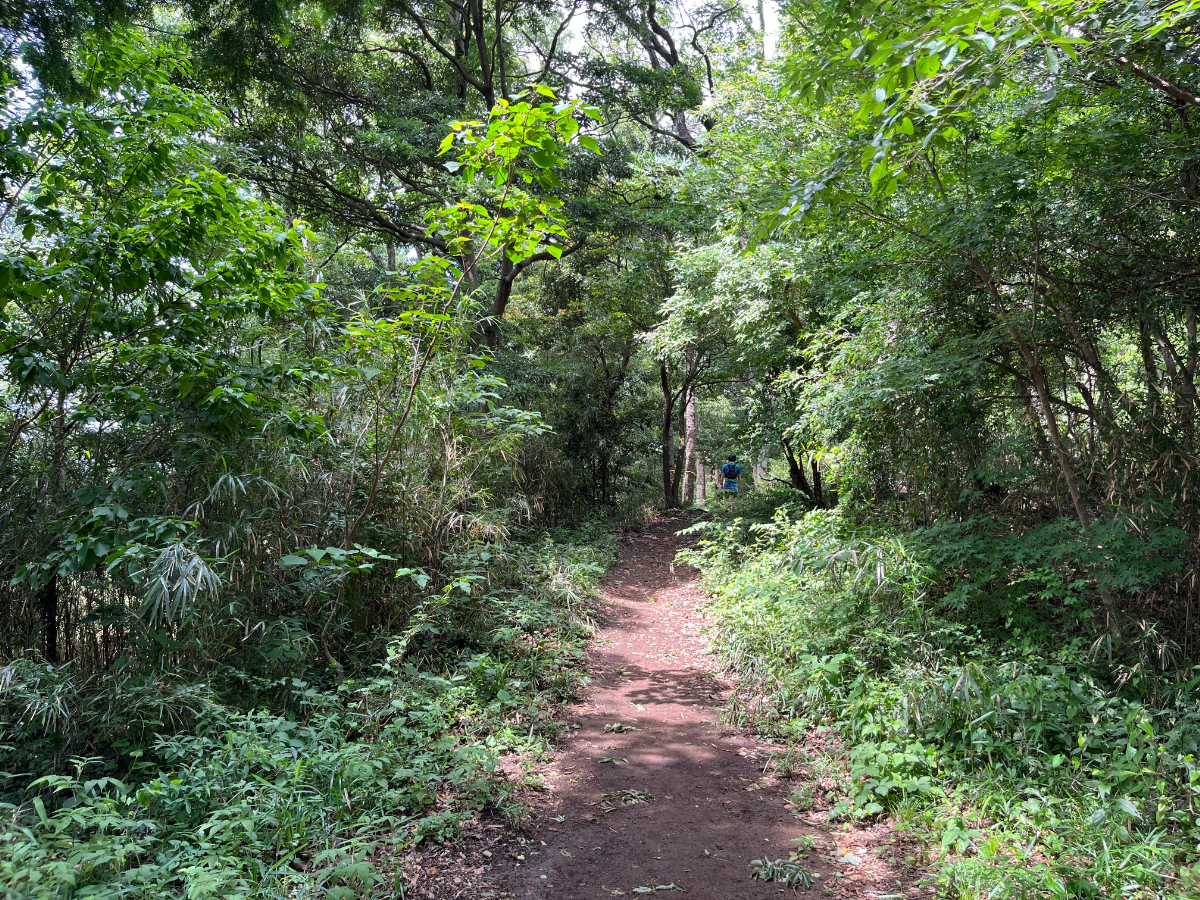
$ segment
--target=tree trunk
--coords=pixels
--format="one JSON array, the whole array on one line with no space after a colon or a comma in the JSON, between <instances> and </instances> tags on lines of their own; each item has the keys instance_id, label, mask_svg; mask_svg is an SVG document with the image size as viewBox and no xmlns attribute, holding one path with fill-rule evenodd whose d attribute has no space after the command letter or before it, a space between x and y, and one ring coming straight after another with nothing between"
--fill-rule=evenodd
<instances>
[{"instance_id":1,"label":"tree trunk","mask_svg":"<svg viewBox=\"0 0 1200 900\"><path fill-rule=\"evenodd\" d=\"M41 615L45 658L49 663L56 664L60 663L60 656L58 639L59 623L59 592L58 575L54 574L49 579L38 591L38 603Z\"/></svg>"},{"instance_id":2,"label":"tree trunk","mask_svg":"<svg viewBox=\"0 0 1200 900\"><path fill-rule=\"evenodd\" d=\"M1139 318L1139 348L1141 353L1148 392L1156 404L1160 398L1158 373L1151 346L1150 329L1145 312Z\"/></svg>"},{"instance_id":3,"label":"tree trunk","mask_svg":"<svg viewBox=\"0 0 1200 900\"><path fill-rule=\"evenodd\" d=\"M1061 474L1070 494L1079 520L1085 528L1090 527L1091 519L1083 499L1072 463L1061 436L1044 373L1039 361L1017 326L1010 320L1001 297L989 272L977 256L972 255L972 266L987 288L1001 320L1009 332L1023 362L1041 407L1048 436L1057 458Z\"/></svg>"},{"instance_id":4,"label":"tree trunk","mask_svg":"<svg viewBox=\"0 0 1200 900\"><path fill-rule=\"evenodd\" d=\"M753 484L751 486L755 491L760 484L764 484L767 478L768 465L764 462L756 462L752 467Z\"/></svg>"},{"instance_id":5,"label":"tree trunk","mask_svg":"<svg viewBox=\"0 0 1200 900\"><path fill-rule=\"evenodd\" d=\"M689 389L687 393L685 408L685 452L686 456L685 465L686 472L685 476L684 499L686 504L694 504L697 498L697 482L698 476L697 453L697 436L699 423L695 392Z\"/></svg>"},{"instance_id":6,"label":"tree trunk","mask_svg":"<svg viewBox=\"0 0 1200 900\"><path fill-rule=\"evenodd\" d=\"M685 406L681 395L680 402L676 404L676 430L674 464L672 475L671 494L676 508L681 506L683 479L686 466L685 443L686 422L685 411ZM686 395L689 387L685 384L682 394Z\"/></svg>"},{"instance_id":7,"label":"tree trunk","mask_svg":"<svg viewBox=\"0 0 1200 900\"><path fill-rule=\"evenodd\" d=\"M600 496L603 503L607 504L610 499L609 482L610 478L609 469L609 453L606 439L601 439L600 444L599 474L600 482Z\"/></svg>"},{"instance_id":8,"label":"tree trunk","mask_svg":"<svg viewBox=\"0 0 1200 900\"><path fill-rule=\"evenodd\" d=\"M485 346L490 350L497 349L499 341L499 324L504 315L511 296L513 285L517 272L517 268L505 254L501 261L501 269L493 297L490 313L482 328Z\"/></svg>"},{"instance_id":9,"label":"tree trunk","mask_svg":"<svg viewBox=\"0 0 1200 900\"><path fill-rule=\"evenodd\" d=\"M819 465L815 455L811 458L810 465L812 477L813 500L817 507L822 509L826 508L826 504L823 492L821 476Z\"/></svg>"},{"instance_id":10,"label":"tree trunk","mask_svg":"<svg viewBox=\"0 0 1200 900\"><path fill-rule=\"evenodd\" d=\"M803 467L799 464L787 440L783 440L782 443L785 450L785 454L789 469L790 486L802 492L812 500L814 495L806 477Z\"/></svg>"},{"instance_id":11,"label":"tree trunk","mask_svg":"<svg viewBox=\"0 0 1200 900\"><path fill-rule=\"evenodd\" d=\"M972 253L970 260L974 270L984 283L992 299L998 315L1010 334L1026 368L1030 382L1039 401L1048 437L1057 459L1061 475L1069 493L1079 521L1085 531L1090 528L1092 520L1081 492L1072 461L1061 435L1044 372L1037 357L1015 323L1011 321L995 283L980 258ZM1107 624L1112 637L1120 637L1120 629L1115 601L1107 590L1101 589L1100 598L1108 617ZM1152 355L1148 354L1149 335L1143 324L1142 333L1143 359L1147 366L1147 377L1151 377Z\"/></svg>"},{"instance_id":12,"label":"tree trunk","mask_svg":"<svg viewBox=\"0 0 1200 900\"><path fill-rule=\"evenodd\" d=\"M663 414L661 432L662 471L664 495L664 503L667 508L674 508L676 505L672 488L672 439L675 399L671 391L669 372L666 362L661 362L660 367L660 383L663 396Z\"/></svg>"},{"instance_id":13,"label":"tree trunk","mask_svg":"<svg viewBox=\"0 0 1200 900\"><path fill-rule=\"evenodd\" d=\"M1019 334L1013 328L1013 332L1018 342L1018 348L1025 363L1030 380L1041 407L1047 434L1059 464L1061 474L1080 522L1085 529L1090 527L1091 521L1090 513L1086 506L1070 456L1062 437L1054 411L1045 376L1040 364Z\"/></svg>"},{"instance_id":14,"label":"tree trunk","mask_svg":"<svg viewBox=\"0 0 1200 900\"><path fill-rule=\"evenodd\" d=\"M58 573L53 573L37 593L44 637L46 660L54 665L62 661L58 638L60 623L60 595ZM46 495L43 500L51 511L61 498L63 473L66 454L67 425L65 411L65 388L57 391L57 413L52 425L53 443L51 458L51 469L46 485ZM63 371L67 371L67 366L62 366Z\"/></svg>"},{"instance_id":15,"label":"tree trunk","mask_svg":"<svg viewBox=\"0 0 1200 900\"><path fill-rule=\"evenodd\" d=\"M450 5L449 22L454 33L453 44L453 54L455 61L461 62L467 55L467 45L463 25L463 12L460 6ZM465 106L467 83L460 73L456 81L456 97L460 108Z\"/></svg>"},{"instance_id":16,"label":"tree trunk","mask_svg":"<svg viewBox=\"0 0 1200 900\"><path fill-rule=\"evenodd\" d=\"M1194 377L1194 366L1189 366L1189 360L1178 353L1169 337L1156 320L1150 322L1150 332L1158 347L1173 390L1174 399L1182 430L1190 445L1194 424L1195 412L1198 400Z\"/></svg>"},{"instance_id":17,"label":"tree trunk","mask_svg":"<svg viewBox=\"0 0 1200 900\"><path fill-rule=\"evenodd\" d=\"M1040 419L1034 406L1031 394L1032 388L1027 379L1018 375L1018 382L1024 406L1030 422L1035 444L1039 455L1048 463L1053 464L1053 452L1051 448Z\"/></svg>"},{"instance_id":18,"label":"tree trunk","mask_svg":"<svg viewBox=\"0 0 1200 900\"><path fill-rule=\"evenodd\" d=\"M694 137L690 131L686 120L686 116L683 110L676 110L671 117L675 128L676 134L681 143L690 148L694 146L696 142Z\"/></svg>"}]
</instances>

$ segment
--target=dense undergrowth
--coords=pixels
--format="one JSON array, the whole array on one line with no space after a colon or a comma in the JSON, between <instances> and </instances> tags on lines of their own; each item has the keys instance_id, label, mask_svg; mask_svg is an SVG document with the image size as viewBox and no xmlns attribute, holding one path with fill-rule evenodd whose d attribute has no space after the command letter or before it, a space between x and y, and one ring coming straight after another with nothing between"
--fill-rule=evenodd
<instances>
[{"instance_id":1,"label":"dense undergrowth","mask_svg":"<svg viewBox=\"0 0 1200 900\"><path fill-rule=\"evenodd\" d=\"M446 838L467 815L488 806L504 809L513 785L496 772L501 753L538 753L554 730L550 709L582 684L582 649L591 631L591 599L616 545L604 527L595 525L520 542L475 545L436 585L375 669L339 682L309 670L270 680L223 667L202 680L142 669L78 678L69 666L51 667L29 656L0 669L0 769L6 771L0 843L0 895L12 898L118 897L335 897L404 896L395 853L427 837Z\"/></svg>"},{"instance_id":2,"label":"dense undergrowth","mask_svg":"<svg viewBox=\"0 0 1200 900\"><path fill-rule=\"evenodd\" d=\"M701 568L718 616L716 649L747 686L731 701L731 715L799 739L811 728L832 727L849 747L849 770L831 797L833 818L864 819L889 814L927 840L941 892L954 897L1195 897L1197 881L1200 706L1197 669L1171 666L1169 643L1144 634L1113 644L1077 599L1087 588L1088 547L1070 524L1054 522L1021 534L1002 534L994 521L978 520L905 532L855 525L843 510L803 511L761 503L705 525L706 539L687 558ZM1163 567L1160 551L1176 539L1164 531L1157 539L1111 550L1125 589L1134 592Z\"/></svg>"}]
</instances>

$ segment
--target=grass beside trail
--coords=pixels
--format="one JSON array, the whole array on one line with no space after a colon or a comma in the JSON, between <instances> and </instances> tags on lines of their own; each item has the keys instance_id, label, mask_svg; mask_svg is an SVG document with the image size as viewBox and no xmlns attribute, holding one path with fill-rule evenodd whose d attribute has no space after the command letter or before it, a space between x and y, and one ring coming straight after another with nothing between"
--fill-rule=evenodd
<instances>
[{"instance_id":1,"label":"grass beside trail","mask_svg":"<svg viewBox=\"0 0 1200 900\"><path fill-rule=\"evenodd\" d=\"M1131 638L1110 658L1087 615L1073 616L1071 599L1080 588L1069 532L1000 536L982 524L899 533L855 526L836 511L801 512L749 500L723 518L697 527L706 534L699 550L681 555L700 569L715 605L715 649L745 685L731 705L731 715L797 740L813 727L833 726L850 747L830 817L854 821L887 815L925 841L942 895L963 898L1028 897L1194 897L1200 891L1197 742L1200 720L1196 670L1164 671L1152 648ZM1014 553L1023 542L1036 544L1036 553ZM974 555L954 551L970 540ZM1030 632L1035 621L1054 633ZM813 798L796 795L801 808Z\"/></svg>"},{"instance_id":2,"label":"grass beside trail","mask_svg":"<svg viewBox=\"0 0 1200 900\"><path fill-rule=\"evenodd\" d=\"M7 898L244 897L402 897L396 852L425 838L448 838L463 818L488 805L504 808L513 785L496 776L499 756L510 751L539 753L555 730L550 711L583 684L583 653L592 629L590 611L601 576L615 555L615 539L599 525L521 543L481 544L446 564L453 573L410 617L408 630L392 639L386 660L338 683L319 671L268 680L223 668L199 679L157 670L76 679L69 665L55 669L24 658L3 668L0 695L0 766L7 784L0 827L0 895Z\"/></svg>"}]
</instances>

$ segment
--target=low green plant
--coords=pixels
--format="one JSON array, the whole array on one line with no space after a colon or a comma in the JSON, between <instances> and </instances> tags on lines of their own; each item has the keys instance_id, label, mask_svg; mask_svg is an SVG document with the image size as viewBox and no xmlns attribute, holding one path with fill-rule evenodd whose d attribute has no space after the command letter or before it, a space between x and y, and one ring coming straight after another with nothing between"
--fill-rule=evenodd
<instances>
[{"instance_id":1,"label":"low green plant","mask_svg":"<svg viewBox=\"0 0 1200 900\"><path fill-rule=\"evenodd\" d=\"M1087 569L1076 528L1056 525L1005 541L990 533L962 547L964 528L938 528L895 535L852 526L835 510L793 516L785 507L768 520L715 522L699 549L684 556L702 569L718 615L714 647L760 696L738 695L738 716L796 738L816 725L834 726L849 748L841 785L826 791L801 786L800 806L828 800L834 817L865 818L886 814L926 836L943 884L965 897L996 895L1071 896L1178 895L1200 852L1198 745L1200 712L1195 669L1155 670L1132 641L1124 656L1099 654L1085 604L1072 605ZM1170 566L1155 556L1173 544L1171 533L1141 543L1113 541L1121 561L1133 556L1123 587L1131 591ZM1050 618L1054 631L1029 627Z\"/></svg>"},{"instance_id":2,"label":"low green plant","mask_svg":"<svg viewBox=\"0 0 1200 900\"><path fill-rule=\"evenodd\" d=\"M8 775L0 827L0 895L17 898L164 896L245 897L322 894L332 897L396 896L401 882L393 856L416 842L451 838L463 820L490 805L506 810L513 787L497 771L504 753L539 754L553 728L549 709L580 685L593 596L615 547L608 533L593 525L581 535L560 533L463 551L413 627L394 641L388 659L371 672L326 685L292 677L284 684L219 672L209 679L120 675L75 681L70 670L19 660L4 669L0 701L4 769L28 776ZM57 754L71 759L64 772L52 768Z\"/></svg>"},{"instance_id":3,"label":"low green plant","mask_svg":"<svg viewBox=\"0 0 1200 900\"><path fill-rule=\"evenodd\" d=\"M761 880L766 882L773 881L780 883L792 888L802 887L806 889L813 887L815 874L794 860L778 859L771 861L765 858L753 860L750 864L752 879Z\"/></svg>"}]
</instances>

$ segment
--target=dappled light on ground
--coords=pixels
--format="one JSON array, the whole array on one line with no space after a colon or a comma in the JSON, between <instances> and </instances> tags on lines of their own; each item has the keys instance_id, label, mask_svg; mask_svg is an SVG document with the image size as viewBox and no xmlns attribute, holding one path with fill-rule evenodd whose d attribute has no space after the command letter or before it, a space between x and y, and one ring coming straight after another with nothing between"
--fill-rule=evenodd
<instances>
[{"instance_id":1,"label":"dappled light on ground","mask_svg":"<svg viewBox=\"0 0 1200 900\"><path fill-rule=\"evenodd\" d=\"M611 573L603 597L605 623L593 652L593 689L584 702L566 711L573 733L556 760L542 771L548 790L539 797L523 843L514 841L495 854L490 871L503 896L593 899L685 891L689 897L710 900L778 896L783 887L778 881L751 880L751 861L785 859L798 850L795 839L807 836L803 868L815 874L815 889L833 889L850 897L867 888L879 893L905 893L905 874L850 852L865 836L830 831L803 820L786 801L796 783L776 777L768 755L778 746L720 724L721 702L729 690L707 655L701 608L704 598L693 570L672 565L682 541L674 535L686 519L663 519L624 541L621 564Z\"/></svg>"}]
</instances>

